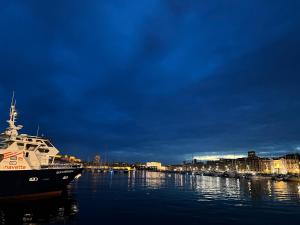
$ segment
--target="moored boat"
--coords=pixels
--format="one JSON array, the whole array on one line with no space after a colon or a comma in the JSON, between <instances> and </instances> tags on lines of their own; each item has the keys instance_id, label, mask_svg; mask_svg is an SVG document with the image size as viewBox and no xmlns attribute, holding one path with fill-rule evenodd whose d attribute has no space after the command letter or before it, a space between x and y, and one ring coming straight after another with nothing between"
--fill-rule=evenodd
<instances>
[{"instance_id":1,"label":"moored boat","mask_svg":"<svg viewBox=\"0 0 300 225\"><path fill-rule=\"evenodd\" d=\"M23 129L21 125L15 125L17 116L16 105L14 98L13 97L10 109L10 117L8 121L9 126L0 136L1 137L0 146L0 179L1 183L0 188L0 199L15 198L37 197L41 197L49 195L56 195L62 192L65 187L72 181L80 176L83 169L81 164L57 161L56 158L59 152L57 148L47 138L35 136L31 136L24 134L19 134L19 130Z\"/></svg>"},{"instance_id":2,"label":"moored boat","mask_svg":"<svg viewBox=\"0 0 300 225\"><path fill-rule=\"evenodd\" d=\"M231 178L238 178L239 176L239 174L235 171L225 171L222 175L222 177Z\"/></svg>"},{"instance_id":3,"label":"moored boat","mask_svg":"<svg viewBox=\"0 0 300 225\"><path fill-rule=\"evenodd\" d=\"M286 181L296 182L300 182L300 176L295 174L289 174L285 176L284 176L283 180Z\"/></svg>"},{"instance_id":4,"label":"moored boat","mask_svg":"<svg viewBox=\"0 0 300 225\"><path fill-rule=\"evenodd\" d=\"M272 176L272 180L279 181L283 181L285 177L285 175L281 174L274 174L276 175Z\"/></svg>"}]
</instances>

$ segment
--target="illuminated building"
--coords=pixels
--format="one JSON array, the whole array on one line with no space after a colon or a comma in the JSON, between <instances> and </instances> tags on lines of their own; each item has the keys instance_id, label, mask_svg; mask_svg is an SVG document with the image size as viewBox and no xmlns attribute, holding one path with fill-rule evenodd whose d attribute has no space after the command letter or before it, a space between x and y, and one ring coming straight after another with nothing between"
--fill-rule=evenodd
<instances>
[{"instance_id":1,"label":"illuminated building","mask_svg":"<svg viewBox=\"0 0 300 225\"><path fill-rule=\"evenodd\" d=\"M272 160L271 169L272 173L281 174L287 174L286 164L286 160L283 158L277 158L279 159L274 159Z\"/></svg>"},{"instance_id":2,"label":"illuminated building","mask_svg":"<svg viewBox=\"0 0 300 225\"><path fill-rule=\"evenodd\" d=\"M161 171L166 170L166 167L161 165L163 164L160 162L147 162L146 164L146 168L149 169L157 170Z\"/></svg>"},{"instance_id":3,"label":"illuminated building","mask_svg":"<svg viewBox=\"0 0 300 225\"><path fill-rule=\"evenodd\" d=\"M205 161L193 161L193 163L185 163L183 166L184 171L214 171L218 172L227 171L235 171L243 173L248 173L252 172L256 173L275 174L300 174L300 154L288 154L284 156L276 158L264 158L258 157L254 151L249 151L247 157L242 157L238 158L234 157L230 159L226 158L215 159L215 157L209 157L207 156Z\"/></svg>"}]
</instances>

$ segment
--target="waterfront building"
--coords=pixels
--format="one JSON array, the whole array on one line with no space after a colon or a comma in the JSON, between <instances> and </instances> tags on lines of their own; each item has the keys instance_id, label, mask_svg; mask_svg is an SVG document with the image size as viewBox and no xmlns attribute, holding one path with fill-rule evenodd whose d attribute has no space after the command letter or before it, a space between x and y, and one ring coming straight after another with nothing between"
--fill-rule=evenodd
<instances>
[{"instance_id":1,"label":"waterfront building","mask_svg":"<svg viewBox=\"0 0 300 225\"><path fill-rule=\"evenodd\" d=\"M218 160L208 161L197 161L193 160L192 163L184 163L181 168L177 167L176 171L212 171L219 172L230 171L234 171L244 173L254 173L277 174L300 174L300 154L289 154L281 157L273 158L264 158L257 156L255 151L249 151L247 157L241 158L232 159L222 158Z\"/></svg>"},{"instance_id":2,"label":"waterfront building","mask_svg":"<svg viewBox=\"0 0 300 225\"><path fill-rule=\"evenodd\" d=\"M299 169L299 155L295 154L290 155L292 154L277 158L265 159L267 158L261 159L260 160L260 172L265 173L284 174L297 174L300 172Z\"/></svg>"},{"instance_id":3,"label":"waterfront building","mask_svg":"<svg viewBox=\"0 0 300 225\"><path fill-rule=\"evenodd\" d=\"M99 166L101 161L101 157L98 153L94 158L94 162L96 166L97 164Z\"/></svg>"},{"instance_id":4,"label":"waterfront building","mask_svg":"<svg viewBox=\"0 0 300 225\"><path fill-rule=\"evenodd\" d=\"M293 174L299 174L300 170L300 155L298 154L289 154L285 156L286 162L286 168L288 173Z\"/></svg>"},{"instance_id":5,"label":"waterfront building","mask_svg":"<svg viewBox=\"0 0 300 225\"><path fill-rule=\"evenodd\" d=\"M253 158L251 159L259 158L256 156L256 152L254 151L249 151L248 154L248 158Z\"/></svg>"},{"instance_id":6,"label":"waterfront building","mask_svg":"<svg viewBox=\"0 0 300 225\"><path fill-rule=\"evenodd\" d=\"M269 174L273 173L274 169L273 168L273 159L267 158L260 158L259 163L259 165L260 171L258 172L262 173Z\"/></svg>"},{"instance_id":7,"label":"waterfront building","mask_svg":"<svg viewBox=\"0 0 300 225\"><path fill-rule=\"evenodd\" d=\"M285 158L276 158L272 160L271 168L271 172L275 174L287 174L288 171L287 170L286 162Z\"/></svg>"},{"instance_id":8,"label":"waterfront building","mask_svg":"<svg viewBox=\"0 0 300 225\"><path fill-rule=\"evenodd\" d=\"M161 165L163 164L160 162L147 162L145 167L148 169L159 170L157 171L162 171L166 170L166 167Z\"/></svg>"},{"instance_id":9,"label":"waterfront building","mask_svg":"<svg viewBox=\"0 0 300 225\"><path fill-rule=\"evenodd\" d=\"M65 162L69 162L80 163L82 162L81 159L78 158L74 156L64 155L57 155L55 156L55 160L56 160L63 163Z\"/></svg>"},{"instance_id":10,"label":"waterfront building","mask_svg":"<svg viewBox=\"0 0 300 225\"><path fill-rule=\"evenodd\" d=\"M180 164L181 165L168 165L166 168L167 172L168 171L180 172L184 170L184 166Z\"/></svg>"}]
</instances>

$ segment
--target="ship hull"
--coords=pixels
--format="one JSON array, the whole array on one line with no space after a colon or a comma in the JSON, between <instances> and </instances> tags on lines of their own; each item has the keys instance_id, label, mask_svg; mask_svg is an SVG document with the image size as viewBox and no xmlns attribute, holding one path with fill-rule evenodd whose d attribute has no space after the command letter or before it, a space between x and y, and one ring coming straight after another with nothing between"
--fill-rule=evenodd
<instances>
[{"instance_id":1,"label":"ship hull","mask_svg":"<svg viewBox=\"0 0 300 225\"><path fill-rule=\"evenodd\" d=\"M0 179L1 183L0 188L0 199L20 198L33 197L40 197L57 195L61 193L69 183L73 181L77 177L81 174L82 168L66 168L64 169L43 169L39 170L7 171L0 171Z\"/></svg>"}]
</instances>

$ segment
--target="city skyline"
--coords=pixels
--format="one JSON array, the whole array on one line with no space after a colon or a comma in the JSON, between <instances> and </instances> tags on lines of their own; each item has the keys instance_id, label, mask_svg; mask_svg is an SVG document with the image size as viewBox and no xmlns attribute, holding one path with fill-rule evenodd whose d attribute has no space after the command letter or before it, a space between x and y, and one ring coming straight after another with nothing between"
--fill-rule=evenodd
<instances>
[{"instance_id":1,"label":"city skyline","mask_svg":"<svg viewBox=\"0 0 300 225\"><path fill-rule=\"evenodd\" d=\"M59 1L39 2L1 1L0 28L0 78L0 129L5 129L12 92L15 90L19 115L18 123L24 125L23 133L34 134L39 125L41 133L48 137L65 153L85 159L99 153L117 161L148 161L157 160L167 163L177 163L195 156L241 154L251 150L268 154L299 151L300 145L299 135L300 93L299 89L300 77L299 55L300 49L300 24L299 3L292 1L235 1L228 3L197 1L145 1L117 2L91 0L86 2L74 1L70 4Z\"/></svg>"}]
</instances>

